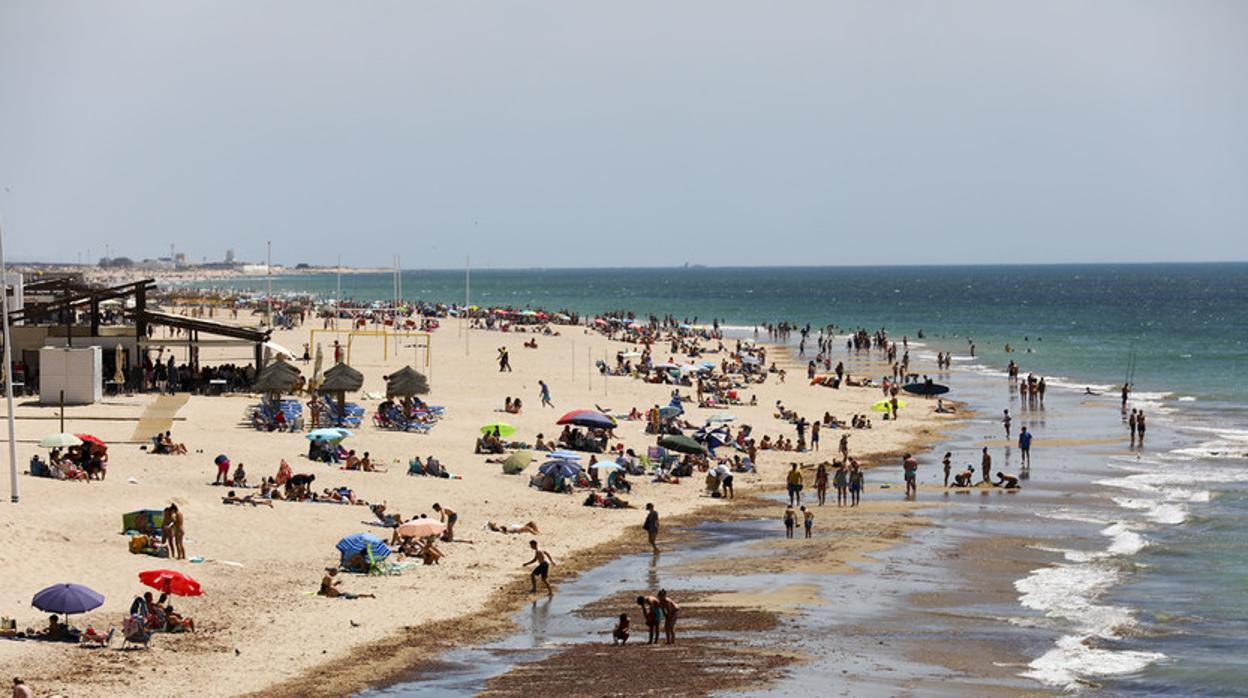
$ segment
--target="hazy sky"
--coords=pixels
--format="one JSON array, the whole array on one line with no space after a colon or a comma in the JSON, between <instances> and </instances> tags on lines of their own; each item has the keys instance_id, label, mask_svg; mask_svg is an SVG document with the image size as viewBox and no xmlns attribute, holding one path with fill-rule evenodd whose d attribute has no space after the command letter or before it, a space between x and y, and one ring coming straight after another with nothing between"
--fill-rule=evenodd
<instances>
[{"instance_id":1,"label":"hazy sky","mask_svg":"<svg viewBox=\"0 0 1248 698\"><path fill-rule=\"evenodd\" d=\"M81 2L2 0L0 4L0 214L10 258L71 261L111 251L135 257L167 255L171 242L194 259L220 259L231 246L241 258L261 259L271 238L277 261L374 265L388 265L396 252L408 268L459 266L470 252L474 266L572 266L1024 262L1248 259L1248 1L902 2L563 1L321 2L241 1Z\"/></svg>"}]
</instances>

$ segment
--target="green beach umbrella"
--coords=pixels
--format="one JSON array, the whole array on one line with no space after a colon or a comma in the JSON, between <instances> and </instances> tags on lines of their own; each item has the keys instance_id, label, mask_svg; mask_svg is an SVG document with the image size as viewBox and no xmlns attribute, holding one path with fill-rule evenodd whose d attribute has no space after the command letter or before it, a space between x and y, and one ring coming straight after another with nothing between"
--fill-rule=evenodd
<instances>
[{"instance_id":1,"label":"green beach umbrella","mask_svg":"<svg viewBox=\"0 0 1248 698\"><path fill-rule=\"evenodd\" d=\"M66 433L56 433L44 437L40 442L40 446L44 448L63 448L83 445L83 441L72 434Z\"/></svg>"},{"instance_id":2,"label":"green beach umbrella","mask_svg":"<svg viewBox=\"0 0 1248 698\"><path fill-rule=\"evenodd\" d=\"M530 451L516 451L506 458L502 464L504 474L517 474L523 470L535 459Z\"/></svg>"},{"instance_id":3,"label":"green beach umbrella","mask_svg":"<svg viewBox=\"0 0 1248 698\"><path fill-rule=\"evenodd\" d=\"M682 453L695 454L702 454L706 453L705 447L690 437L682 435L664 435L659 440L659 446Z\"/></svg>"},{"instance_id":4,"label":"green beach umbrella","mask_svg":"<svg viewBox=\"0 0 1248 698\"><path fill-rule=\"evenodd\" d=\"M516 433L516 428L508 423L500 422L483 425L480 430L482 434L493 434L497 429L499 436L506 437Z\"/></svg>"}]
</instances>

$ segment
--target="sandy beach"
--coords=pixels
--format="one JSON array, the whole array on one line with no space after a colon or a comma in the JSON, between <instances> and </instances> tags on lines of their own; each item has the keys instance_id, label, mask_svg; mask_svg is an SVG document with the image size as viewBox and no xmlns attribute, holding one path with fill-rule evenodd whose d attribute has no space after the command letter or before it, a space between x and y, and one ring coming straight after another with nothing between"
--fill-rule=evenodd
<instances>
[{"instance_id":1,"label":"sandy beach","mask_svg":"<svg viewBox=\"0 0 1248 698\"><path fill-rule=\"evenodd\" d=\"M529 598L523 562L529 559L528 537L483 531L484 523L538 522L542 546L554 555L553 583L612 554L613 547L644 544L642 504L652 501L665 520L712 515L734 502L705 496L699 475L677 484L654 484L638 478L625 511L585 507L580 496L544 493L527 486L527 475L509 476L471 450L480 425L504 419L517 427L516 440L557 435L555 421L565 410L599 405L618 414L667 402L670 387L588 372L589 361L625 347L580 327L559 327L559 337L538 337L539 349L526 349L526 335L472 330L467 345L455 320L433 335L430 403L447 407L446 416L429 435L389 432L364 424L346 444L388 468L388 473L349 472L306 460L307 442L301 433L258 433L244 420L255 395L191 396L121 395L89 407L66 408L65 431L92 433L111 445L107 480L85 484L21 476L22 504L4 508L0 562L7 571L0 610L21 628L45 626L46 615L30 607L30 595L49 584L66 581L87 584L108 599L100 609L70 619L76 627L119 628L131 600L146 589L137 580L139 571L168 567L194 576L206 590L200 598L173 599L179 611L195 619L198 633L156 635L149 651L122 651L26 641L0 642L0 660L44 693L83 696L196 690L208 696L273 693L337 695L404 672L408 661L463 640L464 631L503 631L509 608ZM369 532L387 535L366 507L277 501L274 508L223 505L224 488L211 486L219 452L245 465L252 480L275 474L280 459L317 476L316 487L350 486L359 497L412 518L438 502L459 512L456 542L445 544L442 565L416 567L396 576L343 575L343 589L377 599L329 599L315 596L323 568L339 560L334 544L348 533ZM845 419L880 399L879 388L833 390L809 385L800 366L774 352L789 381L770 380L753 390L759 405L732 407L739 424L753 424L756 436L793 433L793 427L772 415L777 400L812 420L828 411ZM120 515L173 502L185 513L187 555L204 557L202 564L129 554ZM934 403L912 399L901 420L851 432L851 454L867 463L928 441L951 418L931 412ZM782 486L788 462L810 464L833 459L837 431L825 431L822 453L760 452L759 475L736 477L740 496ZM360 339L353 344L352 365L365 374L365 393L384 392L383 376L414 360L413 349L402 346L385 361L380 338ZM19 463L40 452L38 438L58 430L56 409L18 401ZM169 429L191 452L184 456L153 455L139 448L157 430ZM436 455L459 479L411 477L406 474L409 457ZM849 532L879 529L880 519L826 510L823 523ZM616 432L626 446L640 451L653 442L640 421L626 422ZM308 327L275 333L274 341L296 350L309 340ZM500 373L494 358L500 345L509 348L515 372ZM556 409L539 407L538 379L549 383ZM524 413L510 416L500 411L506 396L523 398ZM203 361L246 361L221 349ZM713 413L694 406L688 418L696 423ZM880 543L866 535L860 542L862 555ZM897 506L878 516L899 518L906 507ZM373 412L378 399L352 398ZM656 361L667 359L666 346L656 345ZM883 496L901 500L899 489Z\"/></svg>"}]
</instances>

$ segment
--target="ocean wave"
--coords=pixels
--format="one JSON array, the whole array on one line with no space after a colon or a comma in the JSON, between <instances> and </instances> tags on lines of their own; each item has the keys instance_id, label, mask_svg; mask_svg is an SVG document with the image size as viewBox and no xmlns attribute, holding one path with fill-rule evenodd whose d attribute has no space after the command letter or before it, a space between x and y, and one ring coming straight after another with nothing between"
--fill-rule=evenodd
<instances>
[{"instance_id":1,"label":"ocean wave","mask_svg":"<svg viewBox=\"0 0 1248 698\"><path fill-rule=\"evenodd\" d=\"M1060 686L1068 690L1077 690L1080 686L1080 677L1093 676L1112 676L1137 672L1158 661L1165 659L1165 655L1160 653L1123 650L1119 651L1088 646L1086 638L1068 635L1058 639L1055 647L1030 663L1028 671L1023 672L1023 676L1035 679L1049 685Z\"/></svg>"}]
</instances>

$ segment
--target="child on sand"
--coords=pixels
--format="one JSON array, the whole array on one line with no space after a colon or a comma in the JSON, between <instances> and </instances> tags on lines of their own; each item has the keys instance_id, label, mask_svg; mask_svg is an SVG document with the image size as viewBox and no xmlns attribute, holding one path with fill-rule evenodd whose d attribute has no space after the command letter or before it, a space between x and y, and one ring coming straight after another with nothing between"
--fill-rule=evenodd
<instances>
[{"instance_id":1,"label":"child on sand","mask_svg":"<svg viewBox=\"0 0 1248 698\"><path fill-rule=\"evenodd\" d=\"M794 537L794 529L796 521L796 515L792 505L786 507L783 516L783 521L786 533L786 538L790 539Z\"/></svg>"},{"instance_id":2,"label":"child on sand","mask_svg":"<svg viewBox=\"0 0 1248 698\"><path fill-rule=\"evenodd\" d=\"M803 514L803 522L805 534L805 538L808 539L812 538L812 532L814 516L813 512L809 510L803 505L800 509Z\"/></svg>"},{"instance_id":3,"label":"child on sand","mask_svg":"<svg viewBox=\"0 0 1248 698\"><path fill-rule=\"evenodd\" d=\"M618 621L613 631L613 644L625 644L629 638L630 632L630 621L627 613L622 613L619 617Z\"/></svg>"}]
</instances>

